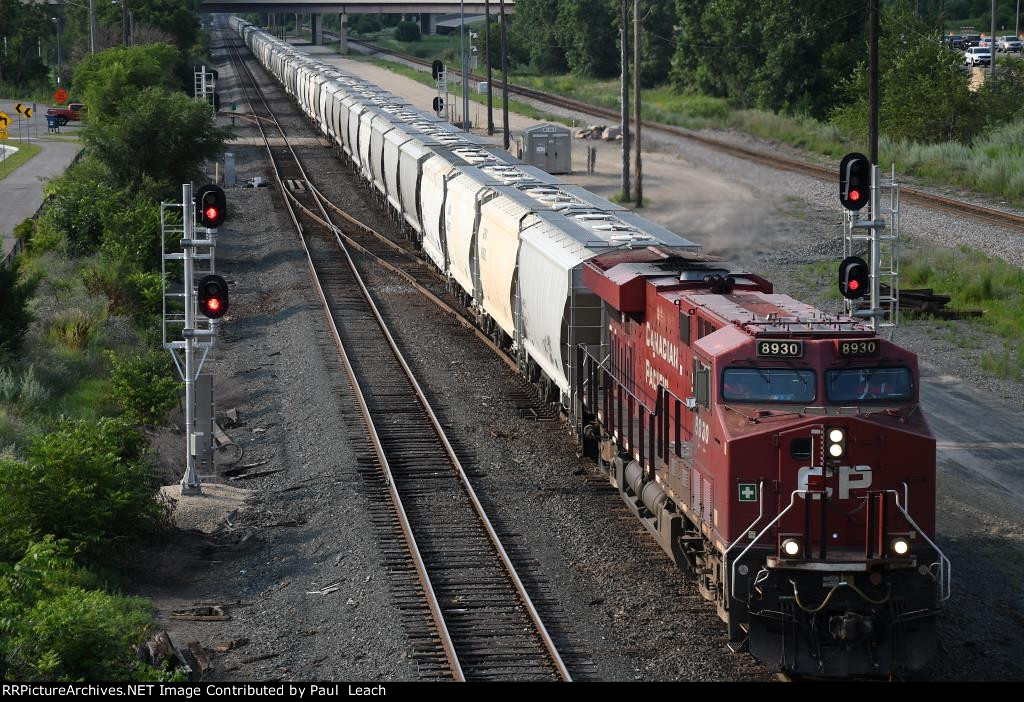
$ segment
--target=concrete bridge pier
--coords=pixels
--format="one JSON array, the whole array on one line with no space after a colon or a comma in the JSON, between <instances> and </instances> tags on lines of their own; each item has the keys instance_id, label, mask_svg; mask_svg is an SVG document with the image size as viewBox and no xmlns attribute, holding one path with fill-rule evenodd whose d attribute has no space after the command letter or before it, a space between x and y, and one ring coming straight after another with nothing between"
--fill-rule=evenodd
<instances>
[{"instance_id":1,"label":"concrete bridge pier","mask_svg":"<svg viewBox=\"0 0 1024 702\"><path fill-rule=\"evenodd\" d=\"M339 50L342 55L346 55L349 53L348 46L348 38L347 34L348 30L347 25L347 13L341 12L339 16Z\"/></svg>"},{"instance_id":2,"label":"concrete bridge pier","mask_svg":"<svg viewBox=\"0 0 1024 702\"><path fill-rule=\"evenodd\" d=\"M323 43L322 28L322 23L320 14L316 13L310 13L311 43L314 45L320 45Z\"/></svg>"},{"instance_id":3,"label":"concrete bridge pier","mask_svg":"<svg viewBox=\"0 0 1024 702\"><path fill-rule=\"evenodd\" d=\"M426 35L435 33L436 27L436 15L430 13L422 12L419 14L421 35Z\"/></svg>"}]
</instances>

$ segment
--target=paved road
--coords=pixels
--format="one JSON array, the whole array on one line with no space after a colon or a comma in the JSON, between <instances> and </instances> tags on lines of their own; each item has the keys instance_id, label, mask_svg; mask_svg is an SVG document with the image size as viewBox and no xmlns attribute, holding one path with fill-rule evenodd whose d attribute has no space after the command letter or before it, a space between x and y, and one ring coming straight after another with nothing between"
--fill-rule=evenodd
<instances>
[{"instance_id":1,"label":"paved road","mask_svg":"<svg viewBox=\"0 0 1024 702\"><path fill-rule=\"evenodd\" d=\"M45 116L47 105L39 104L32 119L24 121L22 135L28 139L30 132L27 126L31 122L31 142L40 146L43 150L0 182L0 233L2 240L1 259L15 244L11 234L15 226L35 213L42 203L42 190L44 182L63 173L81 148L80 144L66 141L48 140ZM14 109L16 101L0 100L0 110L8 114L12 121L9 131L8 145L19 147L17 115ZM72 123L60 131L63 135L72 134L79 130L79 125Z\"/></svg>"},{"instance_id":2,"label":"paved road","mask_svg":"<svg viewBox=\"0 0 1024 702\"><path fill-rule=\"evenodd\" d=\"M921 376L922 407L938 443L938 468L962 478L971 478L999 492L1020 505L1024 505L1024 431L1020 412L997 398L967 385L959 378L939 373L933 368L923 364Z\"/></svg>"}]
</instances>

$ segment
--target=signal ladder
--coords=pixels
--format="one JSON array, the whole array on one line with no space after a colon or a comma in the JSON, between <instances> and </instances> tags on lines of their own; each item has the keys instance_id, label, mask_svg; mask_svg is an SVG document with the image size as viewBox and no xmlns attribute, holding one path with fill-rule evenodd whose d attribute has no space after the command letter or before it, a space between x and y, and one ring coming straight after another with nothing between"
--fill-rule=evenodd
<instances>
[{"instance_id":1,"label":"signal ladder","mask_svg":"<svg viewBox=\"0 0 1024 702\"><path fill-rule=\"evenodd\" d=\"M873 290L879 290L877 301L873 305L871 299L845 300L847 314L860 318L867 317L873 320L875 331L884 331L891 340L899 321L899 311L900 211L900 186L895 180L894 165L888 183L881 180L879 167L874 166L872 179L873 201L879 203L879 213L871 213L875 222L888 220L884 228L873 229L868 226L870 221L866 219L857 211L844 210L843 247L843 258L855 255L864 256L866 248L869 256ZM886 194L889 203L883 205Z\"/></svg>"},{"instance_id":2,"label":"signal ladder","mask_svg":"<svg viewBox=\"0 0 1024 702\"><path fill-rule=\"evenodd\" d=\"M183 204L164 202L161 207L162 344L170 353L180 376L184 381L186 374L185 353L188 344L201 353L193 373L195 382L194 427L185 429L195 443L191 450L195 458L196 471L203 480L215 477L213 455L214 420L215 412L212 375L201 372L207 356L214 343L214 335L186 339L183 332L186 326L185 304L192 304L191 317L194 329L215 333L217 320L208 319L196 309L195 281L215 272L215 236L209 236L205 239L196 239L195 232L204 230L194 225L194 208ZM181 250L181 241L190 238L193 242L191 253L187 254ZM191 279L185 280L185 255L191 258ZM188 228L193 234L186 231L184 216L193 220ZM192 291L192 295L186 295L186 290Z\"/></svg>"}]
</instances>

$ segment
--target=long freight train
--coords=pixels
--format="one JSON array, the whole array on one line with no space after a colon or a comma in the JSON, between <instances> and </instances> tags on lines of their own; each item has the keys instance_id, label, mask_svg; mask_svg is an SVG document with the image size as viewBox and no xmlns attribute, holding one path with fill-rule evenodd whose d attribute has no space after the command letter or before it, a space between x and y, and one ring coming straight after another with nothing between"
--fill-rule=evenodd
<instances>
[{"instance_id":1,"label":"long freight train","mask_svg":"<svg viewBox=\"0 0 1024 702\"><path fill-rule=\"evenodd\" d=\"M863 322L822 312L787 296L774 294L771 283L755 275L736 273L689 241L592 193L555 178L369 83L316 60L240 19L231 18L231 27L407 228L487 331L517 358L521 370L567 408L585 449L594 455L629 507L674 561L692 576L727 624L734 650L745 649L773 669L810 676L882 675L923 666L937 649L936 615L950 588L950 563L935 544L935 443L919 405L917 356L877 336Z\"/></svg>"}]
</instances>

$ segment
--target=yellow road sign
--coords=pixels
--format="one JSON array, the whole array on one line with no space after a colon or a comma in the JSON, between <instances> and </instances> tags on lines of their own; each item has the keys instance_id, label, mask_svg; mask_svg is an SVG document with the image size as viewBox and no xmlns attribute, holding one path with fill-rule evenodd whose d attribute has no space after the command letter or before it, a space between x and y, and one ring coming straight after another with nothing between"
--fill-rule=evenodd
<instances>
[{"instance_id":1,"label":"yellow road sign","mask_svg":"<svg viewBox=\"0 0 1024 702\"><path fill-rule=\"evenodd\" d=\"M5 112L0 111L0 128L6 129L10 122L10 118L8 116Z\"/></svg>"},{"instance_id":2,"label":"yellow road sign","mask_svg":"<svg viewBox=\"0 0 1024 702\"><path fill-rule=\"evenodd\" d=\"M33 113L33 111L31 107L25 107L23 113L26 118L31 118Z\"/></svg>"},{"instance_id":3,"label":"yellow road sign","mask_svg":"<svg viewBox=\"0 0 1024 702\"><path fill-rule=\"evenodd\" d=\"M0 140L7 140L8 138L8 132L6 128L2 127L0 127Z\"/></svg>"},{"instance_id":4,"label":"yellow road sign","mask_svg":"<svg viewBox=\"0 0 1024 702\"><path fill-rule=\"evenodd\" d=\"M20 114L23 114L23 111L25 108L23 104L19 102L20 103L16 103L15 107L16 111Z\"/></svg>"}]
</instances>

